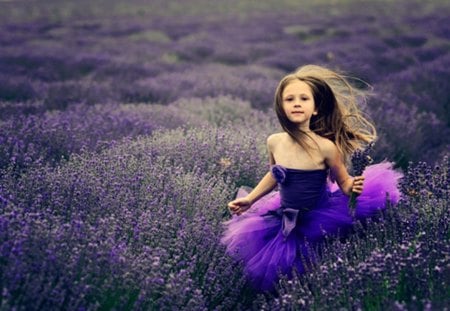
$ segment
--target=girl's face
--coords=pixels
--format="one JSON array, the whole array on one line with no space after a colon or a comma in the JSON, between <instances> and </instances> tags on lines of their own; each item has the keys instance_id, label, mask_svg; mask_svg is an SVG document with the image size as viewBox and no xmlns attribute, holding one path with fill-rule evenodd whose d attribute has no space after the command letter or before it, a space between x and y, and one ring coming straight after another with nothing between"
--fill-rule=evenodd
<instances>
[{"instance_id":1,"label":"girl's face","mask_svg":"<svg viewBox=\"0 0 450 311\"><path fill-rule=\"evenodd\" d=\"M282 94L282 106L285 113L288 119L292 122L298 124L299 128L304 131L310 129L310 120L313 115L317 115L317 112L312 91L308 84L300 80L293 80L286 86Z\"/></svg>"}]
</instances>

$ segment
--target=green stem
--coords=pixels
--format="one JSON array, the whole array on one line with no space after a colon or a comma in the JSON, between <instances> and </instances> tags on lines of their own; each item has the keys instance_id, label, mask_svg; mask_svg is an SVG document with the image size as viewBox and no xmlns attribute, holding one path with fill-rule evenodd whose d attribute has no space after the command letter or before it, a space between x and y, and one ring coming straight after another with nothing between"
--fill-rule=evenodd
<instances>
[{"instance_id":1,"label":"green stem","mask_svg":"<svg viewBox=\"0 0 450 311\"><path fill-rule=\"evenodd\" d=\"M354 216L357 200L357 196L358 194L354 192L352 192L350 197L348 206L350 210L350 215L351 213L352 217Z\"/></svg>"}]
</instances>

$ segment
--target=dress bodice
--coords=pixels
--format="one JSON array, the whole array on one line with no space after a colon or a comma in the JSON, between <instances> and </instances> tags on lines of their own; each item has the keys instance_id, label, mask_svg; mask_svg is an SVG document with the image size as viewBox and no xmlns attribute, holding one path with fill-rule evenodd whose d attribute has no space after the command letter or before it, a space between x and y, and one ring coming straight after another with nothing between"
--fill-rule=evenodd
<instances>
[{"instance_id":1,"label":"dress bodice","mask_svg":"<svg viewBox=\"0 0 450 311\"><path fill-rule=\"evenodd\" d=\"M315 208L326 193L326 181L328 169L306 170L288 168L278 165L273 165L271 169L272 174L278 183L281 203L281 208L268 214L279 214L282 218L282 232L286 238L296 225L299 215Z\"/></svg>"},{"instance_id":2,"label":"dress bodice","mask_svg":"<svg viewBox=\"0 0 450 311\"><path fill-rule=\"evenodd\" d=\"M325 192L328 169L307 170L288 168L278 165L274 165L271 169L272 174L278 183L281 201L281 205L286 208L291 208L303 210L310 210L315 206Z\"/></svg>"}]
</instances>

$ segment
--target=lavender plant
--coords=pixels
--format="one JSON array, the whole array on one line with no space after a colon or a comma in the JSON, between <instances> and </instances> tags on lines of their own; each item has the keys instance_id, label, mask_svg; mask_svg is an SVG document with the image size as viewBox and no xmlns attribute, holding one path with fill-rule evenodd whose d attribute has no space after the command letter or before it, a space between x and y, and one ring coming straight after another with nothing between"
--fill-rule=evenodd
<instances>
[{"instance_id":1,"label":"lavender plant","mask_svg":"<svg viewBox=\"0 0 450 311\"><path fill-rule=\"evenodd\" d=\"M19 116L0 123L0 153L1 157L0 168L6 168L10 166L18 172L40 162L53 164L59 162L63 158L69 158L71 154L80 152L85 149L94 151L99 150L124 137L131 137L150 133L156 129L166 127L177 127L186 123L188 118L179 115L176 109L158 106L132 105L111 105L99 105L93 106L79 105L62 112L47 112L42 115Z\"/></svg>"},{"instance_id":2,"label":"lavender plant","mask_svg":"<svg viewBox=\"0 0 450 311\"><path fill-rule=\"evenodd\" d=\"M352 171L354 176L361 176L367 166L372 162L372 158L369 155L374 145L374 141L368 143L363 150L359 149L355 150L351 156ZM356 206L357 200L357 193L352 192L350 196L349 204L350 212L354 217L354 210Z\"/></svg>"},{"instance_id":3,"label":"lavender plant","mask_svg":"<svg viewBox=\"0 0 450 311\"><path fill-rule=\"evenodd\" d=\"M404 1L358 4L354 1L331 4L311 3L300 10L289 1L232 2L217 6L203 0L192 0L172 5L157 0L152 6L133 0L125 7L116 1L108 2L108 10L103 10L104 3L81 0L74 5L69 2L0 2L0 197L0 309L161 309L211 310L348 309L443 309L448 306L449 217L448 212L448 109L444 106L448 96L448 30L443 26L448 18L448 7L444 2ZM355 234L345 241L327 240L320 252L320 260L308 274L280 282L277 296L257 295L247 287L240 265L228 259L218 241L225 204L241 184L251 186L266 172L267 162L264 142L268 134L279 130L273 115L263 112L270 107L276 82L284 73L306 63L317 63L339 68L372 84L376 93L365 108L377 124L380 135L374 160L391 159L407 170L401 186L405 198L373 221L355 228ZM114 21L107 15L114 11Z\"/></svg>"},{"instance_id":4,"label":"lavender plant","mask_svg":"<svg viewBox=\"0 0 450 311\"><path fill-rule=\"evenodd\" d=\"M273 90L275 89L278 77L277 71L271 71L264 68L246 67L242 66L238 68L228 67L223 65L209 64L208 65L195 67L195 70L183 70L179 72L172 72L164 73L155 77L148 78L137 81L130 92L141 93L132 96L139 98L143 101L148 101L162 103L166 103L174 101L181 98L229 95L250 101L254 107L261 108L268 107L271 103ZM277 78L272 77L277 73Z\"/></svg>"},{"instance_id":5,"label":"lavender plant","mask_svg":"<svg viewBox=\"0 0 450 311\"><path fill-rule=\"evenodd\" d=\"M236 297L230 299L226 293L238 293L243 284L242 275L237 274L231 260L224 256L217 240L220 232L221 209L226 203L231 191L221 179L208 176L194 169L192 173L184 171L181 167L167 166L164 158L155 159L145 158L137 154L123 154L118 152L114 158L111 153L101 156L83 155L56 170L47 169L30 173L11 189L2 189L2 196L7 197L7 204L2 213L2 270L3 306L11 308L25 306L29 309L54 308L141 308L164 308L168 303L172 307L190 306L195 308L225 304L230 308L238 303ZM218 266L212 265L211 257L216 258L215 262Z\"/></svg>"},{"instance_id":6,"label":"lavender plant","mask_svg":"<svg viewBox=\"0 0 450 311\"><path fill-rule=\"evenodd\" d=\"M222 128L217 128L213 126L205 126L201 128L183 129L177 129L170 131L157 131L150 137L142 137L129 143L118 145L115 152L130 152L142 154L149 153L153 159L165 158L167 166L180 166L189 171L196 169L203 173L214 175L220 175L226 180L238 186L245 185L254 186L258 179L268 171L267 160L264 142L267 136L262 130L259 134L259 138L249 134L243 135L246 131L246 126L230 124Z\"/></svg>"},{"instance_id":7,"label":"lavender plant","mask_svg":"<svg viewBox=\"0 0 450 311\"><path fill-rule=\"evenodd\" d=\"M381 160L388 155L395 160L397 164L403 168L407 167L409 161L418 161L422 158L432 161L445 155L447 151L449 143L446 139L446 133L450 130L437 117L434 113L425 111L419 112L417 107L410 107L405 103L395 98L395 96L385 91L382 100L375 98L374 105L378 109L372 109L372 115L378 126L379 132L378 154L373 157L376 159ZM386 114L393 116L391 120L387 123ZM381 88L380 93L384 93Z\"/></svg>"},{"instance_id":8,"label":"lavender plant","mask_svg":"<svg viewBox=\"0 0 450 311\"><path fill-rule=\"evenodd\" d=\"M376 96L381 99L368 106L388 146L398 146L395 151L388 147L379 146L376 158L386 157L395 159L402 167L406 167L408 161L440 157L449 145L445 135L435 135L448 130L441 104L445 97L445 78L447 65L446 46L442 41L446 34L436 24L436 20L442 20L445 10L428 8L432 15L420 16L420 10L415 10L416 14L396 14L396 18L386 19L383 10L374 6L372 11L355 13L355 8L348 4L346 12L325 18L301 12L301 25L297 13L280 12L275 15L260 13L244 20L231 16L205 21L210 26L208 31L203 31L199 21L188 17L167 22L162 16L158 20L124 19L112 24L99 20L83 20L55 24L38 21L34 23L5 25L2 30L5 45L0 48L0 68L6 73L2 100L10 102L24 101L43 102L39 109L62 109L81 102L100 104L131 102L160 102L165 104L180 98L217 96L229 94L250 101L254 107L265 108L271 104L272 91L283 72L291 70L304 63L322 63L341 68L372 83L379 94L387 92L393 96ZM402 85L405 83L429 90L421 93L436 96L420 95ZM386 122L385 112L388 108L399 121ZM395 35L380 31L387 22L396 31ZM354 42L358 42L358 49L364 51L356 57L352 54ZM415 134L407 145L402 134L408 132ZM208 56L203 55L201 45L207 43L210 50ZM127 51L117 51L116 46L127 43ZM400 10L401 5L391 4L391 11ZM422 114L432 106L436 114ZM415 60L425 58L420 67ZM152 33L166 39L156 40ZM185 57L186 53L197 53L201 54ZM217 27L224 23L231 27ZM434 83L421 83L423 79ZM300 48L306 53L296 53ZM321 8L318 12L327 16ZM11 40L11 32L17 40ZM65 38L75 38L69 42ZM75 47L79 53L73 54Z\"/></svg>"},{"instance_id":9,"label":"lavender plant","mask_svg":"<svg viewBox=\"0 0 450 311\"><path fill-rule=\"evenodd\" d=\"M118 105L114 104L104 105L78 105L63 111L57 111L8 119L0 124L2 131L0 135L0 153L2 157L0 168L20 172L41 163L47 163L54 165L63 158L67 158L84 150L99 151L126 137L130 138L149 134L158 129L168 129L180 127L192 127L211 124L226 127L231 123L243 129L251 127L259 129L258 139L264 141L264 136L277 129L274 118L266 113L252 109L249 103L241 100L225 96L214 98L181 100L168 105L156 105L138 104ZM224 163L229 161L226 151L222 156Z\"/></svg>"},{"instance_id":10,"label":"lavender plant","mask_svg":"<svg viewBox=\"0 0 450 311\"><path fill-rule=\"evenodd\" d=\"M274 113L266 113L263 111L252 108L251 102L229 96L224 96L200 98L186 98L180 99L168 105L170 107L176 107L185 114L189 114L197 120L190 123L194 125L200 125L202 120L206 124L214 125L220 127L226 127L230 124L246 128L256 127L258 130L258 138L279 129Z\"/></svg>"},{"instance_id":11,"label":"lavender plant","mask_svg":"<svg viewBox=\"0 0 450 311\"><path fill-rule=\"evenodd\" d=\"M180 129L169 132L155 132L153 137L142 137L135 141L126 141L97 155L85 152L54 168L44 167L29 171L19 179L3 179L1 195L7 201L3 216L5 228L2 244L6 261L2 267L4 278L2 287L9 289L3 301L6 306L31 306L31 301L36 301L36 308L46 308L54 304L58 308L84 307L89 308L105 307L162 308L167 304L179 308L186 306L211 308L217 306L230 309L243 303L247 299L239 296L246 282L239 267L226 256L218 241L221 230L220 222L227 202L232 196L237 183L251 184L250 176L256 181L255 170L264 166L259 157L259 148L251 141L245 142L246 137L236 135L241 129L208 127L203 129L184 130ZM45 287L47 291L37 300L32 289ZM224 151L229 152L229 163L223 162ZM21 253L14 252L14 245L21 243ZM240 169L235 171L230 168L231 162ZM182 147L182 140L190 143Z\"/></svg>"},{"instance_id":12,"label":"lavender plant","mask_svg":"<svg viewBox=\"0 0 450 311\"><path fill-rule=\"evenodd\" d=\"M255 302L254 309L293 308L328 308L343 307L382 308L394 305L430 305L438 307L445 304L445 273L448 250L448 211L445 206L448 199L448 158L433 173L429 190L441 195L432 198L429 191L422 191L388 210L381 222L371 223L345 243L331 241L322 252L323 258L318 267L305 276L279 284L280 296L254 299L254 293L246 291L242 271L225 256L217 241L220 232L221 210L232 194L235 184L224 184L213 167L189 165L194 157L181 157L166 147L157 153L161 141L156 137L123 143L98 155L82 154L55 170L48 167L29 172L13 184L4 183L1 192L3 207L2 222L3 276L3 287L7 289L2 299L3 305L9 307L30 306L31 301L41 308L53 305L61 307L160 308L167 306L178 308L249 308ZM419 184L428 169L422 164L407 174ZM166 141L170 136L183 135L182 130L160 134ZM199 147L193 150L180 149L180 154L198 154ZM210 152L229 140L225 139L218 142ZM243 159L250 157L254 151L250 147ZM240 151L243 145L225 147ZM206 135L198 135L198 141L203 142ZM239 137L231 132L229 137ZM36 293L35 288L45 288ZM211 133L211 127L203 132ZM195 162L204 165L202 160Z\"/></svg>"}]
</instances>

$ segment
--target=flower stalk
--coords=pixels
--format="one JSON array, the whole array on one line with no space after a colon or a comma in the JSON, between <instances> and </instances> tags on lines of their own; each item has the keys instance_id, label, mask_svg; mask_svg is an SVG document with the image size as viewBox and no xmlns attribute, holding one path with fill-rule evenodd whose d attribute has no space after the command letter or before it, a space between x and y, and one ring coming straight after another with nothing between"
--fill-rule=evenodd
<instances>
[{"instance_id":1,"label":"flower stalk","mask_svg":"<svg viewBox=\"0 0 450 311\"><path fill-rule=\"evenodd\" d=\"M374 141L372 141L363 149L358 149L352 154L351 158L351 162L353 170L353 176L361 176L367 166L373 161L369 154L373 148L374 144ZM352 191L349 202L348 207L349 205L350 214L354 217L357 200L358 193Z\"/></svg>"}]
</instances>

